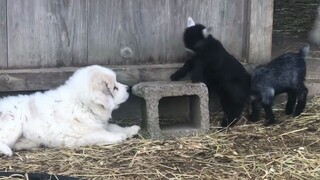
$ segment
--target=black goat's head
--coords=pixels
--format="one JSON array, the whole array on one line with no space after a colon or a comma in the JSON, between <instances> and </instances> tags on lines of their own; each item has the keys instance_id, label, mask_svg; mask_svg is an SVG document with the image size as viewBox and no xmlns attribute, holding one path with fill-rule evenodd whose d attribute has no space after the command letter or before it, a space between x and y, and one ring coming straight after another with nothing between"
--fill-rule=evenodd
<instances>
[{"instance_id":1,"label":"black goat's head","mask_svg":"<svg viewBox=\"0 0 320 180\"><path fill-rule=\"evenodd\" d=\"M188 18L187 27L184 32L183 38L186 49L190 51L194 52L196 44L200 41L201 41L207 37L212 29L212 27L208 27L208 28L201 24L195 24L195 23L191 17Z\"/></svg>"}]
</instances>

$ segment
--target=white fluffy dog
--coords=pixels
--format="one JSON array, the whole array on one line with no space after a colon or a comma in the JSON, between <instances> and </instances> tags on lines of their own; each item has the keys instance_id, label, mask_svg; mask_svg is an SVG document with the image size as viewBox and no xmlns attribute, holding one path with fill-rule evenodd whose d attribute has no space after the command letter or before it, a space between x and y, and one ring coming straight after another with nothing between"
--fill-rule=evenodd
<instances>
[{"instance_id":1,"label":"white fluffy dog","mask_svg":"<svg viewBox=\"0 0 320 180\"><path fill-rule=\"evenodd\" d=\"M116 81L116 75L111 69L96 65L92 65L78 70L61 86L56 89L47 91L43 93L39 92L29 95L22 95L6 97L0 100L0 153L10 156L12 155L12 148L16 150L27 149L41 146L52 147L77 147L85 145L106 144L118 143L137 134L140 129L140 126L122 127L107 122L111 117L111 112L128 99L129 95L127 91L128 87Z\"/></svg>"}]
</instances>

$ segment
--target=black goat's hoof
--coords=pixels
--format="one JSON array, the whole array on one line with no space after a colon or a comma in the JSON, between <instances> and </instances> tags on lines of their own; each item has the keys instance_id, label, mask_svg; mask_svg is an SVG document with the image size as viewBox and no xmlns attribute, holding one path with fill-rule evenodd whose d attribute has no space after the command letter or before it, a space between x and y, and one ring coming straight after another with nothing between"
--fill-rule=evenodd
<instances>
[{"instance_id":1,"label":"black goat's hoof","mask_svg":"<svg viewBox=\"0 0 320 180\"><path fill-rule=\"evenodd\" d=\"M285 114L288 115L292 114L293 112L293 110L285 110Z\"/></svg>"},{"instance_id":2,"label":"black goat's hoof","mask_svg":"<svg viewBox=\"0 0 320 180\"><path fill-rule=\"evenodd\" d=\"M255 117L251 115L250 115L248 119L249 122L253 122L254 123L259 121L259 118Z\"/></svg>"},{"instance_id":3,"label":"black goat's hoof","mask_svg":"<svg viewBox=\"0 0 320 180\"><path fill-rule=\"evenodd\" d=\"M285 112L285 115L291 115L293 113L291 112Z\"/></svg>"},{"instance_id":4,"label":"black goat's hoof","mask_svg":"<svg viewBox=\"0 0 320 180\"><path fill-rule=\"evenodd\" d=\"M201 81L192 81L192 83L201 83Z\"/></svg>"},{"instance_id":5,"label":"black goat's hoof","mask_svg":"<svg viewBox=\"0 0 320 180\"><path fill-rule=\"evenodd\" d=\"M222 128L226 128L230 125L229 124L227 120L223 120L221 123Z\"/></svg>"},{"instance_id":6,"label":"black goat's hoof","mask_svg":"<svg viewBox=\"0 0 320 180\"><path fill-rule=\"evenodd\" d=\"M272 125L276 123L275 120L265 120L264 125L264 126L268 126Z\"/></svg>"},{"instance_id":7,"label":"black goat's hoof","mask_svg":"<svg viewBox=\"0 0 320 180\"><path fill-rule=\"evenodd\" d=\"M301 115L302 112L294 112L293 115L295 117Z\"/></svg>"},{"instance_id":8,"label":"black goat's hoof","mask_svg":"<svg viewBox=\"0 0 320 180\"><path fill-rule=\"evenodd\" d=\"M171 81L178 81L178 78L173 75L170 76Z\"/></svg>"}]
</instances>

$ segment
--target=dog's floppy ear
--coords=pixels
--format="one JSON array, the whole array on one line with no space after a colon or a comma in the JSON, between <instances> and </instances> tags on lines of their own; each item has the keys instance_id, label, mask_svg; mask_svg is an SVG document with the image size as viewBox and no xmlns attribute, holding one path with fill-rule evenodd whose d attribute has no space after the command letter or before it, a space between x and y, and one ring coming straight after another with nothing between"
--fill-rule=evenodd
<instances>
[{"instance_id":1,"label":"dog's floppy ear","mask_svg":"<svg viewBox=\"0 0 320 180\"><path fill-rule=\"evenodd\" d=\"M111 95L107 95L101 91L97 91L93 92L93 97L94 95L93 102L96 104L100 105L105 109L114 109L115 106L113 98Z\"/></svg>"},{"instance_id":2,"label":"dog's floppy ear","mask_svg":"<svg viewBox=\"0 0 320 180\"><path fill-rule=\"evenodd\" d=\"M112 86L112 83L108 81L109 82L103 82L103 86L102 91L105 95L111 95L113 98L113 91L112 93L114 86L113 84Z\"/></svg>"},{"instance_id":3,"label":"dog's floppy ear","mask_svg":"<svg viewBox=\"0 0 320 180\"><path fill-rule=\"evenodd\" d=\"M93 87L92 85L92 90L93 102L100 105L105 109L112 109L115 107L114 103L112 90L114 86L114 85L111 80L112 79L104 78L106 79L99 78L96 76L97 77L92 80Z\"/></svg>"},{"instance_id":4,"label":"dog's floppy ear","mask_svg":"<svg viewBox=\"0 0 320 180\"><path fill-rule=\"evenodd\" d=\"M191 27L195 25L195 24L194 20L190 17L188 17L187 26L187 27Z\"/></svg>"}]
</instances>

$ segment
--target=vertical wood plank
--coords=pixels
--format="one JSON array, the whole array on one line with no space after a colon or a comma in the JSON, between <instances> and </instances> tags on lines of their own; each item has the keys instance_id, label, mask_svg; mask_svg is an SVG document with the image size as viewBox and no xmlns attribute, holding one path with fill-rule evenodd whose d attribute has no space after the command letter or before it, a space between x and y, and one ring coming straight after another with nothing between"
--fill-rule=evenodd
<instances>
[{"instance_id":1,"label":"vertical wood plank","mask_svg":"<svg viewBox=\"0 0 320 180\"><path fill-rule=\"evenodd\" d=\"M199 1L191 0L168 0L169 5L168 12L169 16L167 42L167 57L169 62L177 62L184 61L183 56L185 52L182 38L183 32L186 27L188 17L190 16L198 23L213 27L213 36L221 41L227 50L237 58L240 59L245 56L242 49L243 43L247 41L243 38L244 30L244 7L245 1L223 0L203 0Z\"/></svg>"},{"instance_id":2,"label":"vertical wood plank","mask_svg":"<svg viewBox=\"0 0 320 180\"><path fill-rule=\"evenodd\" d=\"M7 2L8 9L8 66L11 68L32 68L70 66L78 66L87 64L87 37L86 0L57 0L53 1L49 0L16 0Z\"/></svg>"},{"instance_id":3,"label":"vertical wood plank","mask_svg":"<svg viewBox=\"0 0 320 180\"><path fill-rule=\"evenodd\" d=\"M246 13L244 8L247 2L242 0L240 1L228 0L220 0L218 4L216 0L213 7L217 7L220 9L217 9L218 13L214 13L209 10L206 11L213 13L208 20L208 24L213 25L215 31L214 32L217 36L218 39L222 42L224 46L228 51L230 53L239 60L243 59L246 55L243 50L246 40L245 36L246 32Z\"/></svg>"},{"instance_id":4,"label":"vertical wood plank","mask_svg":"<svg viewBox=\"0 0 320 180\"><path fill-rule=\"evenodd\" d=\"M191 0L168 0L168 18L167 37L166 35L167 41L167 61L171 63L181 62L185 62L184 54L185 56L185 50L183 42L183 34L184 30L187 26L187 18L192 17L196 23L206 24L201 17L203 12L205 9L201 12L200 9L201 5L204 8L211 7L211 0L202 0L201 3Z\"/></svg>"},{"instance_id":5,"label":"vertical wood plank","mask_svg":"<svg viewBox=\"0 0 320 180\"><path fill-rule=\"evenodd\" d=\"M271 61L272 39L273 15L273 0L249 0L249 19L248 40L248 44L247 48L248 52L248 62L252 64L259 64Z\"/></svg>"},{"instance_id":6,"label":"vertical wood plank","mask_svg":"<svg viewBox=\"0 0 320 180\"><path fill-rule=\"evenodd\" d=\"M165 10L166 6L166 0L90 0L89 2L88 33L88 58L90 64L117 65L144 64L152 64L165 63L166 57L166 40L165 35L167 26L166 19L167 15Z\"/></svg>"},{"instance_id":7,"label":"vertical wood plank","mask_svg":"<svg viewBox=\"0 0 320 180\"><path fill-rule=\"evenodd\" d=\"M0 68L3 69L7 68L7 20L6 22L7 16L7 10L6 12L7 4L7 0L0 0Z\"/></svg>"}]
</instances>

